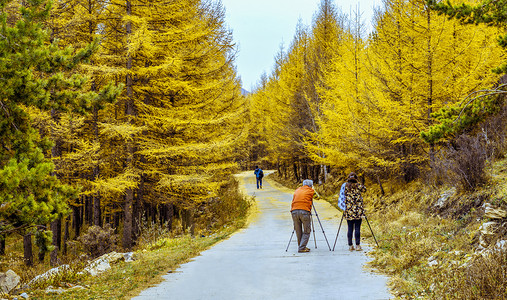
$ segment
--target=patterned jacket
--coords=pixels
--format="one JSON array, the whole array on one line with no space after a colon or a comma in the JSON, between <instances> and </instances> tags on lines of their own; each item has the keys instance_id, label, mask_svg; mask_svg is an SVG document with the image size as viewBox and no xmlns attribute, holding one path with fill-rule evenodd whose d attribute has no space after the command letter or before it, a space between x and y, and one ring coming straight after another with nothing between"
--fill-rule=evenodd
<instances>
[{"instance_id":1,"label":"patterned jacket","mask_svg":"<svg viewBox=\"0 0 507 300\"><path fill-rule=\"evenodd\" d=\"M353 184L347 183L345 190L345 201L346 209L344 213L344 217L348 220L360 219L365 216L364 212L363 199L361 193L366 191L366 187L358 183Z\"/></svg>"}]
</instances>

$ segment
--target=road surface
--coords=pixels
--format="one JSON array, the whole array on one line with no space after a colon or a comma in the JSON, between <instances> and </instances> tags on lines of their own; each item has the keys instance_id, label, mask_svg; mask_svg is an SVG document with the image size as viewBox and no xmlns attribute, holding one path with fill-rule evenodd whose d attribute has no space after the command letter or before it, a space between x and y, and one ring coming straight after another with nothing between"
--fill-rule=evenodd
<instances>
[{"instance_id":1,"label":"road surface","mask_svg":"<svg viewBox=\"0 0 507 300\"><path fill-rule=\"evenodd\" d=\"M355 299L393 299L387 288L387 277L373 273L363 266L369 260L365 252L349 251L346 239L346 225L341 228L335 251L330 251L321 228L315 215L314 221L317 249L312 232L308 246L312 252L298 254L295 235L286 253L286 249L292 232L292 221L289 210L293 191L273 186L268 180L264 180L264 189L257 190L253 172L245 172L239 176L241 185L248 194L255 196L258 210L248 227L239 231L226 240L203 252L190 262L183 265L177 270L164 276L164 281L156 286L143 291L135 299L139 300L154 299L178 299L185 300L218 299L222 300L235 299ZM323 200L314 203L325 234L332 249L338 228L341 213ZM364 223L361 230L370 230ZM367 252L370 245L362 245Z\"/></svg>"}]
</instances>

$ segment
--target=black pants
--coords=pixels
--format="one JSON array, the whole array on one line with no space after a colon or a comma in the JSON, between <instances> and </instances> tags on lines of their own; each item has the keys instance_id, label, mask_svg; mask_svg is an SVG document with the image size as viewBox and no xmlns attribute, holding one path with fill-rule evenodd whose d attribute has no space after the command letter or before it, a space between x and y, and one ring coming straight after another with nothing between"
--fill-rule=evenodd
<instances>
[{"instance_id":1,"label":"black pants","mask_svg":"<svg viewBox=\"0 0 507 300\"><path fill-rule=\"evenodd\" d=\"M347 220L348 230L347 235L348 241L348 245L351 246L353 245L352 241L353 231L355 231L354 234L356 245L360 245L360 229L362 221L362 219L356 219L354 220Z\"/></svg>"}]
</instances>

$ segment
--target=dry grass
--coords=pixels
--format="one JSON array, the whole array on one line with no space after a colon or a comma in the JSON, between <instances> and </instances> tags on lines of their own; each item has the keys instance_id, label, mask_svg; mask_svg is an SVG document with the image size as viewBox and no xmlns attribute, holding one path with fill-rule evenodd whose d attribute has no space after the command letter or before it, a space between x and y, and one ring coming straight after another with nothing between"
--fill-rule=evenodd
<instances>
[{"instance_id":1,"label":"dry grass","mask_svg":"<svg viewBox=\"0 0 507 300\"><path fill-rule=\"evenodd\" d=\"M120 262L112 266L112 269L96 277L87 277L78 281L71 282L71 285L77 284L86 288L79 290L74 290L61 294L47 294L43 289L30 292L30 299L129 299L148 287L156 285L162 281L162 276L175 269L181 264L186 262L217 242L226 238L238 228L242 226L243 222L239 222L234 226L227 227L222 231L211 236L205 237L194 237L187 235L175 238L165 238L147 246L146 249L137 251L135 255L136 260L129 263ZM56 286L68 287L70 283L61 281Z\"/></svg>"},{"instance_id":2,"label":"dry grass","mask_svg":"<svg viewBox=\"0 0 507 300\"><path fill-rule=\"evenodd\" d=\"M487 202L507 208L507 158L488 167L487 171L490 177L489 183L472 193L454 192L442 207L434 206L440 197L452 189L448 186L429 186L419 181L406 184L397 181L383 182L386 195L381 197L379 186L369 185L365 196L365 203L368 219L381 247L368 253L372 258L369 266L381 273L389 275L391 292L398 299L507 299L506 284L507 269L506 252L494 252L490 255L483 256L477 253L479 227L485 221L483 204ZM364 236L372 246L375 242L369 230L364 230ZM506 239L507 230L497 232L496 239ZM330 203L336 207L336 199L328 199ZM507 228L507 224L505 219L503 228Z\"/></svg>"},{"instance_id":3,"label":"dry grass","mask_svg":"<svg viewBox=\"0 0 507 300\"><path fill-rule=\"evenodd\" d=\"M68 257L62 257L62 264L67 263L71 265L70 270L41 282L25 291L30 295L30 299L128 299L145 289L160 282L162 276L216 243L228 237L238 229L244 227L246 223L251 202L249 198L239 192L237 180L231 180L221 191L221 197L213 199L204 210L196 221L201 222L197 227L202 228L197 236L183 235L175 237L173 233L166 232L167 225L142 224L143 233L139 241L135 255L136 260L129 263L118 263L113 265L112 269L96 277L91 277L79 275L84 266L84 259L82 246L77 242L71 242L69 253ZM11 269L21 276L22 286L36 276L50 269L48 256L43 263L36 262L34 267L26 267L23 263L22 236L9 236L7 242L6 256L0 257L0 271ZM56 288L60 287L67 288L78 285L86 288L81 290L72 290L62 294L49 294L44 291L50 285ZM206 222L215 224L211 227L203 226Z\"/></svg>"},{"instance_id":4,"label":"dry grass","mask_svg":"<svg viewBox=\"0 0 507 300\"><path fill-rule=\"evenodd\" d=\"M435 208L434 203L449 187L430 187L417 183L413 183L383 199L367 197L365 202L376 209L371 211L370 221L381 247L370 253L373 259L370 263L372 267L391 276L390 285L393 293L399 299L507 299L505 285L507 281L507 256L505 250L484 256L477 253L479 227L484 222L482 205L485 201L506 207L507 163L504 159L488 169L493 178L487 186L473 193L462 194L457 193L450 197L442 208ZM506 233L497 234L496 239L505 239Z\"/></svg>"}]
</instances>

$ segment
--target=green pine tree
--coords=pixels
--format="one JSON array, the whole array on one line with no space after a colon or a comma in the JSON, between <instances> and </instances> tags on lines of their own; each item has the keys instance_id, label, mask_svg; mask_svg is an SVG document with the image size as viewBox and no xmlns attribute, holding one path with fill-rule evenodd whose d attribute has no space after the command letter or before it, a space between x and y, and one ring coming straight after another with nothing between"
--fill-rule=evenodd
<instances>
[{"instance_id":1,"label":"green pine tree","mask_svg":"<svg viewBox=\"0 0 507 300\"><path fill-rule=\"evenodd\" d=\"M30 235L36 225L49 223L67 212L66 200L76 196L76 190L70 186L63 184L53 175L54 166L49 157L49 152L53 144L47 137L42 137L34 127L28 109L37 109L44 111L54 110L85 113L104 100L113 100L117 91L113 86L109 86L99 93L84 93L80 90L86 82L85 78L77 74L69 76L64 75L81 63L86 61L97 47L97 43L93 43L76 52L71 48L60 48L57 41L50 41L50 37L42 24L48 17L51 7L50 2L43 0L26 0L21 7L17 1L0 0L0 136L2 143L0 150L0 234L16 232L25 236L25 260L27 264L32 264Z\"/></svg>"}]
</instances>

